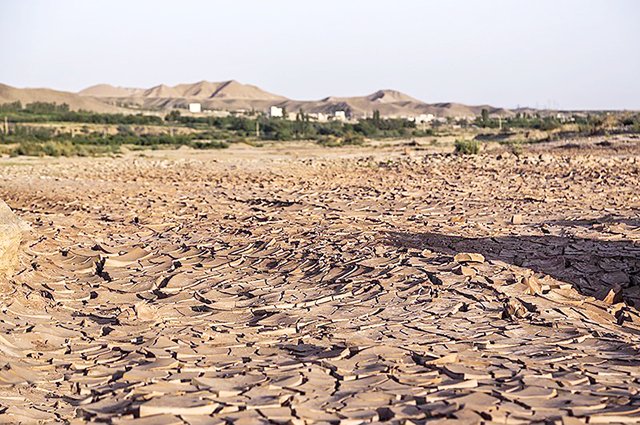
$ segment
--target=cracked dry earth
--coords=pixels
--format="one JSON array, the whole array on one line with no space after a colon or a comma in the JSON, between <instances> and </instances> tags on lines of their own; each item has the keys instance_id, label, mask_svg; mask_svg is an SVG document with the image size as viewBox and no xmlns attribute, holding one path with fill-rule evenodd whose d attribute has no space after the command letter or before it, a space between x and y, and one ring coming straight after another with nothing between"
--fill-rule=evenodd
<instances>
[{"instance_id":1,"label":"cracked dry earth","mask_svg":"<svg viewBox=\"0 0 640 425\"><path fill-rule=\"evenodd\" d=\"M2 166L0 196L32 227L17 274L3 287L0 305L0 423L217 424L409 424L640 423L640 187L637 155L601 150L525 154L521 157L488 155L460 158L441 154L384 161L369 157L241 160L78 159L31 166Z\"/></svg>"}]
</instances>

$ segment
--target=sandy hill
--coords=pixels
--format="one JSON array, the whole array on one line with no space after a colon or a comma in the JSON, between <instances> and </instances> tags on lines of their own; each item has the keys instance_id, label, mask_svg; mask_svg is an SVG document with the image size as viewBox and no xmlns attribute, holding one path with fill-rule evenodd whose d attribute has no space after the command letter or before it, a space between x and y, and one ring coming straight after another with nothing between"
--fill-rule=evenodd
<instances>
[{"instance_id":1,"label":"sandy hill","mask_svg":"<svg viewBox=\"0 0 640 425\"><path fill-rule=\"evenodd\" d=\"M377 109L384 117L408 117L423 114L432 114L439 117L473 117L479 115L485 107L491 114L510 115L511 111L485 105L481 106L471 106L455 103L443 103L429 104L395 90L380 90L369 95L357 97L328 97L315 101L297 101L265 91L255 86L241 83L234 80L221 82L200 81L194 84L182 84L171 87L163 84L148 89L115 87L103 84L90 87L80 92L82 96L116 105L158 109L187 108L189 103L196 102L201 103L204 109L237 110L255 110L265 112L273 105L284 107L291 112L302 110L309 113L320 113L331 114L337 111L344 111L353 117L371 116Z\"/></svg>"},{"instance_id":2,"label":"sandy hill","mask_svg":"<svg viewBox=\"0 0 640 425\"><path fill-rule=\"evenodd\" d=\"M367 97L367 99L373 102L384 103L400 103L409 102L422 103L422 102L405 94L398 91L392 90L380 90Z\"/></svg>"},{"instance_id":3,"label":"sandy hill","mask_svg":"<svg viewBox=\"0 0 640 425\"><path fill-rule=\"evenodd\" d=\"M133 95L142 90L141 89L120 87L115 87L111 85L107 84L97 84L99 85L92 86L79 92L78 94L83 96L102 97L125 97Z\"/></svg>"},{"instance_id":4,"label":"sandy hill","mask_svg":"<svg viewBox=\"0 0 640 425\"><path fill-rule=\"evenodd\" d=\"M74 93L41 88L27 88L21 89L2 84L0 84L0 104L20 101L23 105L36 101L60 104L67 103L71 110L88 110L103 113L111 113L124 112L121 108L105 103L95 98L87 97Z\"/></svg>"},{"instance_id":5,"label":"sandy hill","mask_svg":"<svg viewBox=\"0 0 640 425\"><path fill-rule=\"evenodd\" d=\"M281 102L277 105L285 107L290 111L297 111L303 108L305 112L330 114L340 110L346 111L353 117L371 117L377 109L382 116L395 118L416 116L422 114L432 114L437 117L474 117L481 114L482 109L487 108L490 114L509 115L513 113L510 111L485 105L481 106L471 106L455 103L444 103L428 104L405 94L394 90L381 90L369 95L358 97L328 97L318 101L294 101L290 100Z\"/></svg>"},{"instance_id":6,"label":"sandy hill","mask_svg":"<svg viewBox=\"0 0 640 425\"><path fill-rule=\"evenodd\" d=\"M181 96L181 93L176 89L163 84L156 86L146 90L137 96L148 98L176 98Z\"/></svg>"},{"instance_id":7,"label":"sandy hill","mask_svg":"<svg viewBox=\"0 0 640 425\"><path fill-rule=\"evenodd\" d=\"M371 116L377 109L383 117L409 117L424 114L432 114L438 117L473 117L481 114L482 109L488 109L490 114L503 116L512 115L513 111L486 105L470 106L457 103L439 103L429 104L395 90L380 90L369 95L357 97L338 97L332 96L316 101L303 101L293 100L263 90L255 86L231 80L222 82L201 81L194 84L181 84L172 87L162 84L147 89L118 87L106 84L99 84L83 90L77 94L47 89L19 89L0 84L0 104L19 100L24 104L37 101L69 104L72 110L82 109L105 113L124 112L140 112L121 107L128 106L145 109L156 109L187 108L189 103L198 102L206 109L231 110L253 110L267 112L274 105L284 107L291 112L303 111L310 113L319 113L332 114L337 111L344 111L356 118Z\"/></svg>"},{"instance_id":8,"label":"sandy hill","mask_svg":"<svg viewBox=\"0 0 640 425\"><path fill-rule=\"evenodd\" d=\"M136 89L116 87L105 85L94 86L80 92L81 95L103 98L109 101L145 107L153 107L164 106L168 107L181 106L194 101L205 103L205 107L215 107L217 100L225 101L229 100L236 101L250 101L246 106L251 107L251 101L283 101L287 98L264 91L256 86L243 84L233 80L222 82L213 82L203 81L193 84L182 84L172 87L163 84L147 89ZM207 105L206 101L213 101L212 105Z\"/></svg>"}]
</instances>

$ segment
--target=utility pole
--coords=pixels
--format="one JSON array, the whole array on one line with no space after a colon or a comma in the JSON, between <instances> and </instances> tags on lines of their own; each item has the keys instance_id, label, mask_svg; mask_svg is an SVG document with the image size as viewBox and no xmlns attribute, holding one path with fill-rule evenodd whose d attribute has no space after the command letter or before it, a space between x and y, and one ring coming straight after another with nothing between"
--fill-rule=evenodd
<instances>
[{"instance_id":1,"label":"utility pole","mask_svg":"<svg viewBox=\"0 0 640 425\"><path fill-rule=\"evenodd\" d=\"M260 139L259 138L260 136L259 125L259 121L257 117L256 119L256 138Z\"/></svg>"},{"instance_id":2,"label":"utility pole","mask_svg":"<svg viewBox=\"0 0 640 425\"><path fill-rule=\"evenodd\" d=\"M8 119L6 115L4 118L4 134L7 135L9 134Z\"/></svg>"}]
</instances>

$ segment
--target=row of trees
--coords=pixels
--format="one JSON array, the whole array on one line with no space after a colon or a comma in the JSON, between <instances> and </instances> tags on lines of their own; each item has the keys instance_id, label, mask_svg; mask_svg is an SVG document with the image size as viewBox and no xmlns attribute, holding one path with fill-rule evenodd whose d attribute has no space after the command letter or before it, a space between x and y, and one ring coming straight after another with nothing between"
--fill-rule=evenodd
<instances>
[{"instance_id":1,"label":"row of trees","mask_svg":"<svg viewBox=\"0 0 640 425\"><path fill-rule=\"evenodd\" d=\"M220 132L227 133L231 132L241 137L254 137L267 140L318 139L330 136L339 138L354 134L369 138L422 136L432 134L431 130L418 130L414 122L402 119L383 119L377 111L372 118L363 119L356 123L344 123L339 121L319 122L311 120L308 114L303 111L298 112L294 121L287 120L280 118L231 116L223 117L205 117L183 116L177 111L173 111L165 116L165 120L172 123L182 124L194 128L208 129L210 135Z\"/></svg>"},{"instance_id":2,"label":"row of trees","mask_svg":"<svg viewBox=\"0 0 640 425\"><path fill-rule=\"evenodd\" d=\"M624 132L640 132L640 114L636 113L629 113L607 114L600 113L584 114L574 114L569 117L561 117L550 115L516 113L514 117L494 118L490 118L488 110L483 109L481 115L476 118L474 124L483 128L496 128L501 127L506 130L515 128L534 129L545 131L551 131L563 128L566 124L571 124L578 127L574 131L580 134L591 135L603 134L607 132L623 131Z\"/></svg>"},{"instance_id":3,"label":"row of trees","mask_svg":"<svg viewBox=\"0 0 640 425\"><path fill-rule=\"evenodd\" d=\"M42 102L35 102L29 103L23 106L20 100L12 103L0 104L0 114L4 114L11 122L46 122L50 121L103 124L149 125L156 125L163 124L163 120L159 116L138 114L137 115L127 114L114 114L96 113L82 110L78 111L70 111L69 105L65 103L61 104Z\"/></svg>"}]
</instances>

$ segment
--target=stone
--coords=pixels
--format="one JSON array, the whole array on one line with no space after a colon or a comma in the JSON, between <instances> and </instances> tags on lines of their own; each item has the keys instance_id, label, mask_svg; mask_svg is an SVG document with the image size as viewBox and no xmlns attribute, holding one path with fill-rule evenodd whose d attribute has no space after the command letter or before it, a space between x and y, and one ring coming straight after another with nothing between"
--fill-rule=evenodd
<instances>
[{"instance_id":1,"label":"stone","mask_svg":"<svg viewBox=\"0 0 640 425\"><path fill-rule=\"evenodd\" d=\"M28 225L14 214L9 207L4 201L0 200L0 279L10 277L13 273L17 261L20 244L22 240L22 233L29 229Z\"/></svg>"},{"instance_id":2,"label":"stone","mask_svg":"<svg viewBox=\"0 0 640 425\"><path fill-rule=\"evenodd\" d=\"M460 253L456 255L455 254L454 261L455 261L459 263L484 263L485 259L485 258L482 254L476 253Z\"/></svg>"},{"instance_id":3,"label":"stone","mask_svg":"<svg viewBox=\"0 0 640 425\"><path fill-rule=\"evenodd\" d=\"M537 280L533 275L529 276L525 276L523 279L523 283L527 286L527 292L531 295L540 295L542 292L542 288L538 281Z\"/></svg>"},{"instance_id":4,"label":"stone","mask_svg":"<svg viewBox=\"0 0 640 425\"><path fill-rule=\"evenodd\" d=\"M140 405L139 410L140 417L144 417L154 415L166 414L175 415L210 415L220 404L207 400L203 400L196 397L184 395L185 396L167 396L154 398Z\"/></svg>"},{"instance_id":5,"label":"stone","mask_svg":"<svg viewBox=\"0 0 640 425\"><path fill-rule=\"evenodd\" d=\"M623 300L622 292L622 288L618 287L615 287L610 289L605 297L604 296L603 302L608 305L612 305L618 303Z\"/></svg>"}]
</instances>

